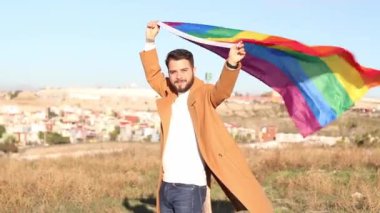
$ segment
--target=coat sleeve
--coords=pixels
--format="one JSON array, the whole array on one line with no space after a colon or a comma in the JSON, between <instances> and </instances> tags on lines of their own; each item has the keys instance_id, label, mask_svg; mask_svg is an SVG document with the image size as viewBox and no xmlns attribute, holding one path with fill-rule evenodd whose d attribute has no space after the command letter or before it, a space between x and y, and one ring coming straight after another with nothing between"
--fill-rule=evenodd
<instances>
[{"instance_id":1,"label":"coat sleeve","mask_svg":"<svg viewBox=\"0 0 380 213\"><path fill-rule=\"evenodd\" d=\"M153 89L162 97L163 97L167 94L165 94L169 89L168 84L168 80L164 75L161 70L156 49L152 49L152 50L140 52L140 56L143 67L144 68L145 74L147 81L152 88Z\"/></svg>"},{"instance_id":2,"label":"coat sleeve","mask_svg":"<svg viewBox=\"0 0 380 213\"><path fill-rule=\"evenodd\" d=\"M225 63L218 81L217 81L215 85L212 89L211 91L210 100L213 105L215 108L220 104L226 99L230 97L232 93L234 87L241 68L241 62L236 70L231 70L227 68L226 63Z\"/></svg>"}]
</instances>

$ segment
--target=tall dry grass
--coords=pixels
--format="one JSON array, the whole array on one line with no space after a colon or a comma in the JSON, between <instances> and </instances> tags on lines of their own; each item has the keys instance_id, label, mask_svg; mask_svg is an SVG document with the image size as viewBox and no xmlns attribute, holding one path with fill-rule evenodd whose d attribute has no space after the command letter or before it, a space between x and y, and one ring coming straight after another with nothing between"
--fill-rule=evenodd
<instances>
[{"instance_id":1,"label":"tall dry grass","mask_svg":"<svg viewBox=\"0 0 380 213\"><path fill-rule=\"evenodd\" d=\"M347 148L338 147L332 148L308 148L300 146L294 146L279 150L258 150L244 149L245 153L252 168L259 181L263 183L268 193L271 197L277 209L287 212L380 212L380 149L363 149L351 147Z\"/></svg>"},{"instance_id":2,"label":"tall dry grass","mask_svg":"<svg viewBox=\"0 0 380 213\"><path fill-rule=\"evenodd\" d=\"M152 196L156 187L157 180L158 156L158 147L154 145L131 144L125 152L105 155L99 155L75 158L66 157L57 159L49 159L33 161L18 161L10 159L1 159L0 190L0 204L1 212L117 212L126 211L122 204L124 199L135 198L142 198Z\"/></svg>"},{"instance_id":3,"label":"tall dry grass","mask_svg":"<svg viewBox=\"0 0 380 213\"><path fill-rule=\"evenodd\" d=\"M152 212L157 182L159 159L159 146L155 144L142 144L130 143L122 153L104 154L74 158L44 159L33 161L21 161L5 158L0 159L1 170L0 177L0 202L1 212ZM254 174L263 185L277 212L380 212L380 149L337 148L311 148L296 146L278 150L255 150L247 148L242 149ZM222 191L214 183L212 195L214 201L218 200L228 203ZM145 205L144 200L149 202Z\"/></svg>"}]
</instances>

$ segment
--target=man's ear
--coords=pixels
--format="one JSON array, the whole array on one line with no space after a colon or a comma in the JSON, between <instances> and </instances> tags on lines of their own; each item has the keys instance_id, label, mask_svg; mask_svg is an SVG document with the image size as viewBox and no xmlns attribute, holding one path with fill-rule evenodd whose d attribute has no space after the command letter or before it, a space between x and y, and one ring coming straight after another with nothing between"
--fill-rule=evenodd
<instances>
[{"instance_id":1,"label":"man's ear","mask_svg":"<svg viewBox=\"0 0 380 213\"><path fill-rule=\"evenodd\" d=\"M198 68L194 67L193 68L194 75L196 73L197 69Z\"/></svg>"}]
</instances>

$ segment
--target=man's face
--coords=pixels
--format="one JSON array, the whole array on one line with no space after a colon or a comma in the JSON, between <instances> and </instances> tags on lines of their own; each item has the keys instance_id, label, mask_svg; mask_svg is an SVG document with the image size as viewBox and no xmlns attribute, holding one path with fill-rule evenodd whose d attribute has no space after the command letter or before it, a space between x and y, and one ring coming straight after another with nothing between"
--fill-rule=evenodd
<instances>
[{"instance_id":1,"label":"man's face","mask_svg":"<svg viewBox=\"0 0 380 213\"><path fill-rule=\"evenodd\" d=\"M191 66L191 65L189 61L185 59L180 59L182 60L170 60L168 64L169 75L169 79L171 83L177 91L179 93L183 93L190 89L194 81L194 76L195 68Z\"/></svg>"}]
</instances>

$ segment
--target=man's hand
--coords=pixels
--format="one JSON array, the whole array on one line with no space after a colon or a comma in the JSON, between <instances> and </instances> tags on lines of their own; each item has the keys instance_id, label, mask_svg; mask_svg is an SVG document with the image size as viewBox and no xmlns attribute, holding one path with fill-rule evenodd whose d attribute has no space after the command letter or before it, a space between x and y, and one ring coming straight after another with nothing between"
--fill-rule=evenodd
<instances>
[{"instance_id":1,"label":"man's hand","mask_svg":"<svg viewBox=\"0 0 380 213\"><path fill-rule=\"evenodd\" d=\"M237 64L245 57L246 53L244 47L244 45L242 41L241 41L234 45L230 48L229 55L227 59L227 62L234 67L239 65Z\"/></svg>"},{"instance_id":2,"label":"man's hand","mask_svg":"<svg viewBox=\"0 0 380 213\"><path fill-rule=\"evenodd\" d=\"M148 22L146 30L146 41L149 42L154 42L156 37L159 32L160 26L159 28L158 21L151 21L149 22Z\"/></svg>"}]
</instances>

